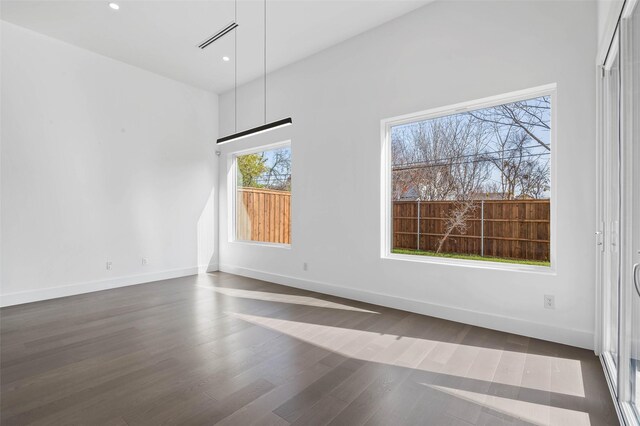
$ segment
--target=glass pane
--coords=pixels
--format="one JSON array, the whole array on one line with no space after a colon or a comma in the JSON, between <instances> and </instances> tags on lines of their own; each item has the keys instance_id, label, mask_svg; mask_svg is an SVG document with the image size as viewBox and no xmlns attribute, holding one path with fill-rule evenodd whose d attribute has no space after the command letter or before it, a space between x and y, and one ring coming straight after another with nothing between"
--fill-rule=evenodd
<instances>
[{"instance_id":1,"label":"glass pane","mask_svg":"<svg viewBox=\"0 0 640 426\"><path fill-rule=\"evenodd\" d=\"M550 267L551 209L551 96L541 96L445 116L429 117L390 127L391 147L392 253L533 265Z\"/></svg>"},{"instance_id":2,"label":"glass pane","mask_svg":"<svg viewBox=\"0 0 640 426\"><path fill-rule=\"evenodd\" d=\"M290 146L236 156L236 240L283 244L291 244L291 151Z\"/></svg>"},{"instance_id":3,"label":"glass pane","mask_svg":"<svg viewBox=\"0 0 640 426\"><path fill-rule=\"evenodd\" d=\"M631 38L631 66L632 112L630 119L632 120L632 146L635 166L640 165L640 44L640 7L636 5L630 26ZM631 298L631 336L630 347L631 351L630 358L631 402L640 421L640 281L640 271L636 271L636 275ZM633 171L634 179L632 184L633 190L633 210L632 217L633 229L633 263L640 263L640 170L636 166Z\"/></svg>"},{"instance_id":4,"label":"glass pane","mask_svg":"<svg viewBox=\"0 0 640 426\"><path fill-rule=\"evenodd\" d=\"M619 59L617 55L608 74L606 90L607 104L606 114L608 137L605 142L607 169L605 188L606 216L607 229L606 236L607 246L605 272L607 288L609 292L608 305L607 344L605 349L610 355L610 359L616 367L618 362L618 335L620 264L619 237L620 233L620 129L619 123L620 101L620 80ZM611 372L612 380L617 380L616 372Z\"/></svg>"}]
</instances>

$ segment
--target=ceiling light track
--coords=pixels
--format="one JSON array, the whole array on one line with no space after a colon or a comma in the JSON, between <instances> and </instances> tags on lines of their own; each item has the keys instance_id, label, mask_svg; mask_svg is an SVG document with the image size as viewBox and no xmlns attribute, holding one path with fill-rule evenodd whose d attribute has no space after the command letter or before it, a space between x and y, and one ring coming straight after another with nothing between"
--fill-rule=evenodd
<instances>
[{"instance_id":1,"label":"ceiling light track","mask_svg":"<svg viewBox=\"0 0 640 426\"><path fill-rule=\"evenodd\" d=\"M216 41L224 36L238 27L238 23L232 22L224 28L214 35L201 43L197 48L204 49Z\"/></svg>"}]
</instances>

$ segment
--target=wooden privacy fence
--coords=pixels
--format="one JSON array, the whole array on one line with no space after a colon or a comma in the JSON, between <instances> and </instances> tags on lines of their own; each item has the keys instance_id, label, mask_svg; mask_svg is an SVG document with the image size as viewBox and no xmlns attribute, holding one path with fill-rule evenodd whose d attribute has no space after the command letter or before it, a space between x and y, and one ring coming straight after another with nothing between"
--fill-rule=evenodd
<instances>
[{"instance_id":1,"label":"wooden privacy fence","mask_svg":"<svg viewBox=\"0 0 640 426\"><path fill-rule=\"evenodd\" d=\"M285 191L255 188L238 188L236 198L237 205L236 212L236 239L241 240L277 243L290 244L290 191Z\"/></svg>"},{"instance_id":2,"label":"wooden privacy fence","mask_svg":"<svg viewBox=\"0 0 640 426\"><path fill-rule=\"evenodd\" d=\"M464 234L455 228L444 243L441 252L542 261L550 261L550 200L487 200L474 202L474 207L467 216L467 228ZM241 240L291 244L290 192L257 188L239 188L237 192L236 227L236 238ZM393 206L393 248L429 251L435 251L446 232L446 222L458 205L452 201L394 201Z\"/></svg>"},{"instance_id":3,"label":"wooden privacy fence","mask_svg":"<svg viewBox=\"0 0 640 426\"><path fill-rule=\"evenodd\" d=\"M455 228L443 245L441 252L519 259L546 261L550 261L550 200L487 200L474 202L475 207L468 215L466 232L462 234ZM436 251L439 243L446 231L446 220L456 208L456 203L451 201L394 201L393 206L393 248Z\"/></svg>"}]
</instances>

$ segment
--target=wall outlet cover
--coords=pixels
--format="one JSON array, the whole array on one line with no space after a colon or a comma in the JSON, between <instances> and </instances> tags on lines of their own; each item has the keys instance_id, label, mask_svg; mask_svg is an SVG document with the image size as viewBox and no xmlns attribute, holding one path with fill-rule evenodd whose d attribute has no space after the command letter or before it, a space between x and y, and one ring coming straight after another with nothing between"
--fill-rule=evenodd
<instances>
[{"instance_id":1,"label":"wall outlet cover","mask_svg":"<svg viewBox=\"0 0 640 426\"><path fill-rule=\"evenodd\" d=\"M553 295L544 295L544 308L547 309L555 309L555 296Z\"/></svg>"}]
</instances>

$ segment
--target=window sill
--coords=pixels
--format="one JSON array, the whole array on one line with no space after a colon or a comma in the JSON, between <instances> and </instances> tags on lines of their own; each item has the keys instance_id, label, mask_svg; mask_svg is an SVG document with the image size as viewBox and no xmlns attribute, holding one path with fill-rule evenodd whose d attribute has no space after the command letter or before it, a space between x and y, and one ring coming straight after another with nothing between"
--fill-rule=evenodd
<instances>
[{"instance_id":1,"label":"window sill","mask_svg":"<svg viewBox=\"0 0 640 426\"><path fill-rule=\"evenodd\" d=\"M232 240L228 242L234 244L253 246L267 247L290 250L291 248L291 244L277 243L262 242L258 241L242 240Z\"/></svg>"},{"instance_id":2,"label":"window sill","mask_svg":"<svg viewBox=\"0 0 640 426\"><path fill-rule=\"evenodd\" d=\"M473 260L446 258L439 258L427 256L399 254L387 253L381 258L390 260L432 264L450 266L466 267L471 268L530 273L545 275L557 275L554 265L549 267L532 265L516 264L511 264L488 261Z\"/></svg>"}]
</instances>

